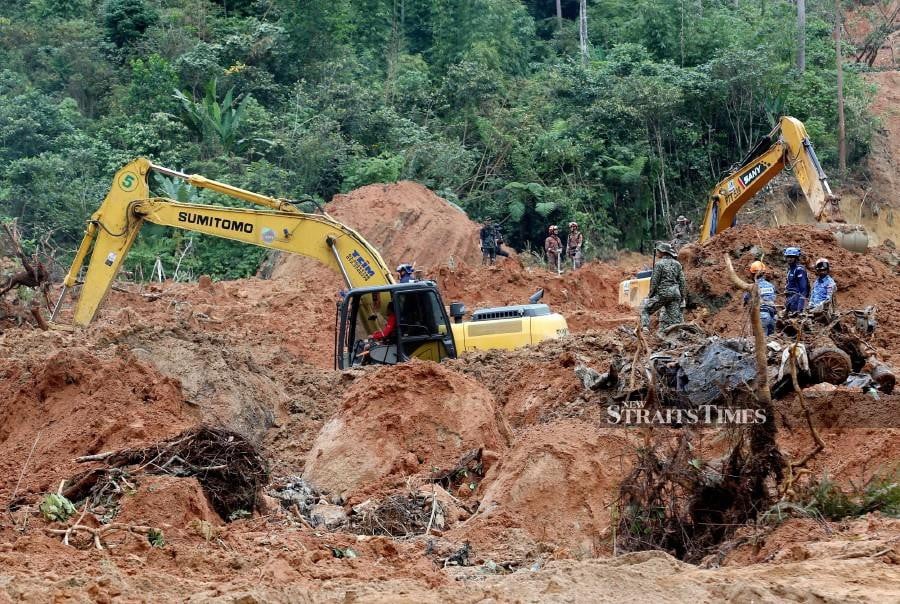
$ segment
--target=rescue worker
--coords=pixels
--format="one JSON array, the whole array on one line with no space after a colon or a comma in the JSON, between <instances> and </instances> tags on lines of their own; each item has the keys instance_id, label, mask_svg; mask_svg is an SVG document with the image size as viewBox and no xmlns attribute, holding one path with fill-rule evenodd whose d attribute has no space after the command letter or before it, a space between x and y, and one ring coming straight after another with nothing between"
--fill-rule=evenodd
<instances>
[{"instance_id":1,"label":"rescue worker","mask_svg":"<svg viewBox=\"0 0 900 604\"><path fill-rule=\"evenodd\" d=\"M548 261L552 266L555 266L557 272L561 274L561 265L562 243L558 233L558 227L555 225L551 225L548 229L548 235L545 239L544 246Z\"/></svg>"},{"instance_id":2,"label":"rescue worker","mask_svg":"<svg viewBox=\"0 0 900 604\"><path fill-rule=\"evenodd\" d=\"M501 229L499 224L493 224L494 234L494 238L496 251L496 255L500 257L509 258L509 253L504 250L502 246L505 242Z\"/></svg>"},{"instance_id":3,"label":"rescue worker","mask_svg":"<svg viewBox=\"0 0 900 604\"><path fill-rule=\"evenodd\" d=\"M483 255L482 265L493 265L495 261L497 253L497 248L496 233L492 221L489 217L485 221L480 231L480 242Z\"/></svg>"},{"instance_id":4,"label":"rescue worker","mask_svg":"<svg viewBox=\"0 0 900 604\"><path fill-rule=\"evenodd\" d=\"M836 290L836 282L830 275L830 262L825 258L819 258L815 264L815 269L817 277L812 287L810 298L810 304L811 310L817 310L823 307L825 304L833 301L833 297Z\"/></svg>"},{"instance_id":5,"label":"rescue worker","mask_svg":"<svg viewBox=\"0 0 900 604\"><path fill-rule=\"evenodd\" d=\"M582 265L583 261L582 247L583 243L583 236L579 229L577 223L573 221L568 223L569 231L566 246L568 258L572 261L573 269L577 269Z\"/></svg>"},{"instance_id":6,"label":"rescue worker","mask_svg":"<svg viewBox=\"0 0 900 604\"><path fill-rule=\"evenodd\" d=\"M413 277L414 273L414 268L412 264L405 263L399 265L396 270L397 270L399 281L399 283L408 283L414 281Z\"/></svg>"},{"instance_id":7,"label":"rescue worker","mask_svg":"<svg viewBox=\"0 0 900 604\"><path fill-rule=\"evenodd\" d=\"M648 297L645 301L641 313L641 325L644 330L649 329L650 315L661 309L659 324L660 332L673 325L683 322L682 310L685 306L686 294L685 278L682 266L677 259L677 254L669 243L659 242L656 247L657 260L653 269Z\"/></svg>"},{"instance_id":8,"label":"rescue worker","mask_svg":"<svg viewBox=\"0 0 900 604\"><path fill-rule=\"evenodd\" d=\"M766 337L772 335L775 330L775 322L776 312L775 303L776 293L774 285L766 279L767 267L763 262L758 260L751 263L749 271L756 282L760 301L760 321L765 331ZM750 292L744 294L744 305L750 300Z\"/></svg>"},{"instance_id":9,"label":"rescue worker","mask_svg":"<svg viewBox=\"0 0 900 604\"><path fill-rule=\"evenodd\" d=\"M673 238L671 244L676 251L690 242L691 237L690 232L690 223L684 215L679 215L673 230Z\"/></svg>"},{"instance_id":10,"label":"rescue worker","mask_svg":"<svg viewBox=\"0 0 900 604\"><path fill-rule=\"evenodd\" d=\"M805 307L810 294L810 284L806 269L799 261L801 254L801 250L796 247L787 247L784 252L784 256L787 260L788 264L785 292L785 304L788 314L795 314L803 311Z\"/></svg>"}]
</instances>

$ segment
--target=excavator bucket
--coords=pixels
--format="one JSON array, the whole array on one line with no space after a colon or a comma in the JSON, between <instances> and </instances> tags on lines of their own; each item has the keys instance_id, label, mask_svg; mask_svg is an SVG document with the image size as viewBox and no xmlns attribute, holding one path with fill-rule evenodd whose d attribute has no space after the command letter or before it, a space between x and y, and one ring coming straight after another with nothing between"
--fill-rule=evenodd
<instances>
[{"instance_id":1,"label":"excavator bucket","mask_svg":"<svg viewBox=\"0 0 900 604\"><path fill-rule=\"evenodd\" d=\"M862 225L854 224L826 223L819 226L830 231L835 237L837 244L841 247L850 251L858 253L866 253L868 249L869 243L868 233Z\"/></svg>"}]
</instances>

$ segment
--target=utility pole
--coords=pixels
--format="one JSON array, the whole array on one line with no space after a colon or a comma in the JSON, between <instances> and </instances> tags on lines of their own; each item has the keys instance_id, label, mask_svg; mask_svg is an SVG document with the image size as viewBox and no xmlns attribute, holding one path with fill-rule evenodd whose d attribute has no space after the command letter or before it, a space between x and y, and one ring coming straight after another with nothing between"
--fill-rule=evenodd
<instances>
[{"instance_id":1,"label":"utility pole","mask_svg":"<svg viewBox=\"0 0 900 604\"><path fill-rule=\"evenodd\" d=\"M842 178L845 176L847 167L847 157L843 89L843 65L841 45L841 37L842 21L840 5L840 0L835 0L835 14L834 33L837 68L837 89L838 123L839 165L839 171Z\"/></svg>"}]
</instances>

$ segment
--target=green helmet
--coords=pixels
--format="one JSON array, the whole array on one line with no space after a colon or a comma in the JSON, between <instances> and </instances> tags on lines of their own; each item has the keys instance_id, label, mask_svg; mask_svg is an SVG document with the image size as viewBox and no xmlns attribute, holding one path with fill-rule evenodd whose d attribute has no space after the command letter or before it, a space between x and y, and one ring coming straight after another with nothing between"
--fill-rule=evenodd
<instances>
[{"instance_id":1,"label":"green helmet","mask_svg":"<svg viewBox=\"0 0 900 604\"><path fill-rule=\"evenodd\" d=\"M664 242L658 242L655 248L657 252L665 254L670 256L677 259L677 253L671 245L671 244Z\"/></svg>"}]
</instances>

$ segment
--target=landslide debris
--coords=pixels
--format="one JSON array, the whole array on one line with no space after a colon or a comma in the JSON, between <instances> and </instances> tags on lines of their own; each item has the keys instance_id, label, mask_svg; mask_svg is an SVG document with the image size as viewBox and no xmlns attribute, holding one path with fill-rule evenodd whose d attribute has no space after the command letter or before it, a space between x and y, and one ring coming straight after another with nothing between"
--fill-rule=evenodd
<instances>
[{"instance_id":1,"label":"landslide debris","mask_svg":"<svg viewBox=\"0 0 900 604\"><path fill-rule=\"evenodd\" d=\"M406 365L380 368L370 372L348 389L336 414L324 424L306 459L303 477L318 488L346 500L361 501L362 493L400 482L406 477L452 467L464 453L474 448L497 450L505 447L505 440L492 396L483 386L440 365L432 363L414 362Z\"/></svg>"},{"instance_id":2,"label":"landslide debris","mask_svg":"<svg viewBox=\"0 0 900 604\"><path fill-rule=\"evenodd\" d=\"M594 261L577 273L557 276L512 260L492 269L460 263L434 269L448 300L458 298L471 308L521 301L541 286L551 306L569 317L574 336L515 351L482 351L439 365L422 363L339 372L330 370L334 296L326 282L305 278L153 286L112 292L96 328L69 334L12 329L0 335L0 401L11 401L0 441L6 479L0 496L9 496L22 476L12 520L0 525L0 560L18 588L46 599L89 593L102 597L139 597L149 584L161 597L218 599L364 598L394 602L401 591L418 601L566 597L582 601L676 593L703 600L734 594L821 593L845 598L849 575L876 598L897 573L882 557L838 561L839 550L855 540L889 548L898 528L872 519L852 531L820 531L793 555L789 532L754 533L787 564L772 568L745 543L721 563L750 566L705 572L655 553L577 562L573 558L612 555L618 485L631 469L643 436L625 428L609 428L602 392L585 389L574 369L588 366L600 373L634 357L634 312L614 305L620 270ZM83 469L76 456L122 449L142 449L207 422L243 433L260 449L275 476L255 516L224 524L195 476L144 476L133 493L121 499L116 518L129 524L162 526L167 538L162 550L126 533L103 541L109 550L99 571L93 552L62 545L58 536L46 535L31 511L31 503ZM812 475L861 480L900 455L900 437L888 410L900 397L882 393L879 401L838 385L834 390L805 390L806 401L823 420L822 436L828 447L808 465ZM812 445L793 396L778 401L779 447L793 459L802 456ZM707 330L740 335L747 311L727 297L718 315L698 307L687 314ZM687 267L689 279L708 281L713 298L730 288L715 275L724 250L742 258L729 247ZM897 280L887 254L858 261L887 285L871 295L886 304ZM878 338L896 319L879 307L874 345L888 357L898 353L890 337ZM714 460L726 447L712 436L695 443L694 456ZM763 233L763 241L792 241L807 232L792 227ZM866 300L867 285L835 275L850 296ZM811 255L828 253L829 242L809 235ZM739 249L758 238L754 230L731 242ZM73 577L79 588L63 585L52 577ZM324 490L304 489L303 475ZM848 424L851 415L872 423Z\"/></svg>"}]
</instances>

